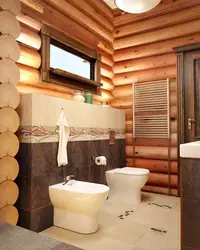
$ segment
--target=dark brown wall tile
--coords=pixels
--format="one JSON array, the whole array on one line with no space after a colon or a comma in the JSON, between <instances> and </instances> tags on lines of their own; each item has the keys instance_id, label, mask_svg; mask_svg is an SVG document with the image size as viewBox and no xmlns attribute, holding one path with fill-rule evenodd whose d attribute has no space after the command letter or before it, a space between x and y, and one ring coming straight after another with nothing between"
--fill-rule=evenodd
<instances>
[{"instance_id":1,"label":"dark brown wall tile","mask_svg":"<svg viewBox=\"0 0 200 250\"><path fill-rule=\"evenodd\" d=\"M200 160L198 159L183 159L182 162L183 163L182 170L182 193L184 198L187 199L195 199L200 201Z\"/></svg>"},{"instance_id":2,"label":"dark brown wall tile","mask_svg":"<svg viewBox=\"0 0 200 250\"><path fill-rule=\"evenodd\" d=\"M189 199L184 199L183 197L182 204L182 219L183 239L183 245L189 247L196 249L200 249L200 239L199 235L200 229L200 201Z\"/></svg>"}]
</instances>

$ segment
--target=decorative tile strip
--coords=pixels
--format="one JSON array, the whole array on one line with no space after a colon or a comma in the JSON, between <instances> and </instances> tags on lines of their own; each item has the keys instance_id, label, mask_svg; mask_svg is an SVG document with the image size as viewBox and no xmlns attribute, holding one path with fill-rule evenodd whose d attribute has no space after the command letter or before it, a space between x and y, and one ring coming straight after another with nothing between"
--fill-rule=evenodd
<instances>
[{"instance_id":1,"label":"decorative tile strip","mask_svg":"<svg viewBox=\"0 0 200 250\"><path fill-rule=\"evenodd\" d=\"M20 128L18 132L18 136L20 140L20 142L27 143L31 143L52 142L58 142L58 127L53 127L33 126L25 126ZM125 130L123 129L113 129L107 128L109 129L97 128L80 128L70 127L70 134L69 141L79 141L102 140L106 140L110 138L110 131L115 131L116 140L117 139L124 139L125 137Z\"/></svg>"}]
</instances>

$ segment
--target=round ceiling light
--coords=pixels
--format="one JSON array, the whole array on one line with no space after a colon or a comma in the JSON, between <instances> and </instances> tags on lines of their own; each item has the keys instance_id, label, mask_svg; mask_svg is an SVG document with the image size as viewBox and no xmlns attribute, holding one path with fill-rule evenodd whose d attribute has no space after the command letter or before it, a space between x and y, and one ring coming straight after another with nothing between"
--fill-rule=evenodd
<instances>
[{"instance_id":1,"label":"round ceiling light","mask_svg":"<svg viewBox=\"0 0 200 250\"><path fill-rule=\"evenodd\" d=\"M158 5L161 1L162 0L115 0L115 3L118 8L124 11L129 13L136 14L146 12L152 9Z\"/></svg>"}]
</instances>

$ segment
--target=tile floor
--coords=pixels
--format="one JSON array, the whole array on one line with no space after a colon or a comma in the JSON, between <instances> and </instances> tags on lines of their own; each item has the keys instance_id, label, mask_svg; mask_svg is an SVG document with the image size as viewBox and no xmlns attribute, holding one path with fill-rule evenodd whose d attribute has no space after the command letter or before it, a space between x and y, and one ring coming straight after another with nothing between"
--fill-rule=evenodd
<instances>
[{"instance_id":1,"label":"tile floor","mask_svg":"<svg viewBox=\"0 0 200 250\"><path fill-rule=\"evenodd\" d=\"M76 246L88 250L180 250L180 199L176 197L171 197L162 195L143 192L142 195L142 203L138 205L131 204L107 200L101 210L99 216L100 229L97 233L89 235L82 235L56 227L52 227L40 233L50 237Z\"/></svg>"}]
</instances>

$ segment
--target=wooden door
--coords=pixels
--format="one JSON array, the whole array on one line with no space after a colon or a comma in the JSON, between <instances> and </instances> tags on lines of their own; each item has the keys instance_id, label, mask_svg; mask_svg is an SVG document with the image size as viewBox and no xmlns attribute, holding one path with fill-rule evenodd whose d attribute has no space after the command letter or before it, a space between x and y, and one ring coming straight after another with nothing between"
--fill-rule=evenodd
<instances>
[{"instance_id":1,"label":"wooden door","mask_svg":"<svg viewBox=\"0 0 200 250\"><path fill-rule=\"evenodd\" d=\"M191 45L175 48L177 55L177 72L178 94L178 122L179 144L190 142L192 142L196 140L200 140L200 44Z\"/></svg>"},{"instance_id":2,"label":"wooden door","mask_svg":"<svg viewBox=\"0 0 200 250\"><path fill-rule=\"evenodd\" d=\"M198 51L193 51L185 53L184 68L184 88L185 102L184 106L185 112L184 124L185 132L185 142L192 142L196 140L200 139L200 84L200 50Z\"/></svg>"}]
</instances>

